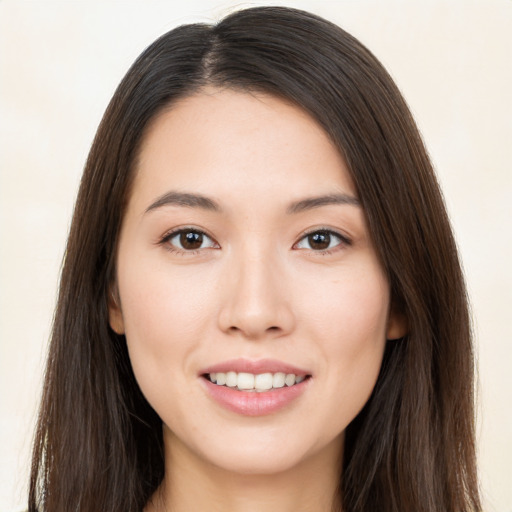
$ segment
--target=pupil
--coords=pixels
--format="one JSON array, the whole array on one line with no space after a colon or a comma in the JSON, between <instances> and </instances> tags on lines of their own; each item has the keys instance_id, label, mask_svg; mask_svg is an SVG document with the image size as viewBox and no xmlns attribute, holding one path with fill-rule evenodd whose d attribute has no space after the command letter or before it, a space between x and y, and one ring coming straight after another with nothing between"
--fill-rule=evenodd
<instances>
[{"instance_id":1,"label":"pupil","mask_svg":"<svg viewBox=\"0 0 512 512\"><path fill-rule=\"evenodd\" d=\"M325 232L318 232L308 236L310 247L318 250L323 250L328 248L330 244L330 234Z\"/></svg>"},{"instance_id":2,"label":"pupil","mask_svg":"<svg viewBox=\"0 0 512 512\"><path fill-rule=\"evenodd\" d=\"M187 249L191 249L191 250L200 248L202 244L203 240L203 234L196 232L184 232L180 234L180 242L183 248Z\"/></svg>"}]
</instances>

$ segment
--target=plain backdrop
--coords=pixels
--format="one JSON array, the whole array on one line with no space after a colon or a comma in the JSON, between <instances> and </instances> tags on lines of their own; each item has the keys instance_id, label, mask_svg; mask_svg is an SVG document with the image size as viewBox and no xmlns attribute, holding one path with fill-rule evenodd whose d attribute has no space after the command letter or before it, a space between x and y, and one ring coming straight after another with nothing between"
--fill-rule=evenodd
<instances>
[{"instance_id":1,"label":"plain backdrop","mask_svg":"<svg viewBox=\"0 0 512 512\"><path fill-rule=\"evenodd\" d=\"M334 21L360 39L385 64L403 92L417 120L437 170L442 185L464 263L473 310L479 362L478 439L481 480L487 511L512 512L512 396L512 280L511 201L512 183L512 0L449 1L363 0L272 2L224 2L211 0L165 1L46 1L0 0L0 510L16 510L24 505L32 439L62 255L79 179L95 130L114 89L134 59L155 37L180 24L198 21L211 22L238 8L273 3L307 9Z\"/></svg>"}]
</instances>

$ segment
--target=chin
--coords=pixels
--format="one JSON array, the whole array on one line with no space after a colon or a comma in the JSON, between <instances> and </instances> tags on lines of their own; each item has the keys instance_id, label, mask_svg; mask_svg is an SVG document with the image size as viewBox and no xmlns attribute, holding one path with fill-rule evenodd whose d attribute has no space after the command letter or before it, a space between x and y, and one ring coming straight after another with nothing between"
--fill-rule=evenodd
<instances>
[{"instance_id":1,"label":"chin","mask_svg":"<svg viewBox=\"0 0 512 512\"><path fill-rule=\"evenodd\" d=\"M231 473L235 473L241 475L272 475L286 472L291 470L300 465L303 459L302 454L291 453L276 449L269 450L255 449L243 450L232 453L229 457L221 456L216 458L216 466Z\"/></svg>"},{"instance_id":2,"label":"chin","mask_svg":"<svg viewBox=\"0 0 512 512\"><path fill-rule=\"evenodd\" d=\"M329 458L338 459L342 452L343 434L339 435L333 439L312 439L308 440L304 432L297 436L289 435L283 437L276 432L268 432L266 436L260 434L248 435L243 435L241 440L233 439L235 436L227 436L229 443L203 445L203 449L198 452L199 457L216 467L227 472L242 475L273 475L290 472L298 469L305 464L310 464L316 459L326 461L325 457Z\"/></svg>"}]
</instances>

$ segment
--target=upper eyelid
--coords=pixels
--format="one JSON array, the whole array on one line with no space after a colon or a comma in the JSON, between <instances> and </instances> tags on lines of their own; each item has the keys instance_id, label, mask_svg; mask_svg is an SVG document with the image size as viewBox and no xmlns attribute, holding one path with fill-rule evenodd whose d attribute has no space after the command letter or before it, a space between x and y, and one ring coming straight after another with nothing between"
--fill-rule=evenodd
<instances>
[{"instance_id":1,"label":"upper eyelid","mask_svg":"<svg viewBox=\"0 0 512 512\"><path fill-rule=\"evenodd\" d=\"M164 246L169 252L183 256L192 256L206 249L220 249L221 247L214 237L208 234L205 230L190 226L185 226L183 227L173 228L169 230L157 240L156 245ZM213 247L202 247L195 249L185 249L170 243L171 240L183 232L195 232L200 233L210 240L213 244Z\"/></svg>"},{"instance_id":2,"label":"upper eyelid","mask_svg":"<svg viewBox=\"0 0 512 512\"><path fill-rule=\"evenodd\" d=\"M293 244L292 248L295 246L306 237L318 232L326 232L339 238L342 243L348 244L352 243L351 237L348 236L335 229L323 226L318 226L320 227L311 228L301 233ZM180 233L188 231L193 231L201 233L207 237L220 247L222 246L220 244L206 229L193 226L183 226L179 227L173 228L168 231L159 239L159 243L167 242Z\"/></svg>"},{"instance_id":3,"label":"upper eyelid","mask_svg":"<svg viewBox=\"0 0 512 512\"><path fill-rule=\"evenodd\" d=\"M317 256L332 256L336 254L340 251L343 251L349 248L352 244L352 239L333 229L317 228L304 233L293 245L291 249L299 252L306 251L306 253ZM304 247L299 247L300 244L304 243L304 240L311 235L320 232L326 233L338 239L338 242L332 247L328 247L324 249L316 249Z\"/></svg>"},{"instance_id":4,"label":"upper eyelid","mask_svg":"<svg viewBox=\"0 0 512 512\"><path fill-rule=\"evenodd\" d=\"M167 231L161 236L160 241L167 241L169 240L178 234L189 231L197 232L203 234L217 244L220 245L214 237L207 231L203 228L196 227L192 226L183 226L181 227L173 228Z\"/></svg>"},{"instance_id":5,"label":"upper eyelid","mask_svg":"<svg viewBox=\"0 0 512 512\"><path fill-rule=\"evenodd\" d=\"M303 232L298 238L294 245L295 245L306 237L312 234L320 232L325 232L336 236L340 238L344 242L349 244L352 243L351 237L335 229L326 227L316 227Z\"/></svg>"}]
</instances>

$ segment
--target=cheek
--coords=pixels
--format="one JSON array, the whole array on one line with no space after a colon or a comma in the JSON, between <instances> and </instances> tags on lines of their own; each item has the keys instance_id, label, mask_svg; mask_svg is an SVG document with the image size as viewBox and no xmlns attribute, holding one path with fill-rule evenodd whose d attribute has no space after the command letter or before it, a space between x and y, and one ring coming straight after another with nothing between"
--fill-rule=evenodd
<instances>
[{"instance_id":1,"label":"cheek","mask_svg":"<svg viewBox=\"0 0 512 512\"><path fill-rule=\"evenodd\" d=\"M361 269L350 268L345 271L341 278L330 280L324 279L323 286L315 290L310 285L308 294L302 294L301 314L312 331L324 332L322 345L329 351L356 352L364 350L382 342L385 338L389 304L389 288L385 279L379 269L366 266Z\"/></svg>"},{"instance_id":2,"label":"cheek","mask_svg":"<svg viewBox=\"0 0 512 512\"><path fill-rule=\"evenodd\" d=\"M325 416L321 419L331 426L333 432L343 430L357 415L370 397L379 373L386 341L386 330L389 302L389 293L387 284L380 272L362 274L352 273L350 277L332 285L327 289L328 293L317 295L315 301L310 304L315 313L310 315L310 336L314 336L322 356L323 365L319 372L322 383Z\"/></svg>"},{"instance_id":3,"label":"cheek","mask_svg":"<svg viewBox=\"0 0 512 512\"><path fill-rule=\"evenodd\" d=\"M153 405L160 400L161 396L168 395L172 388L184 387L182 380L191 373L191 356L205 336L208 326L208 320L212 315L207 313L214 307L214 295L208 283L199 275L171 272L168 267L153 266L150 271L146 271L134 261L120 261L119 268L119 290L127 343L132 367L138 383L149 402Z\"/></svg>"}]
</instances>

